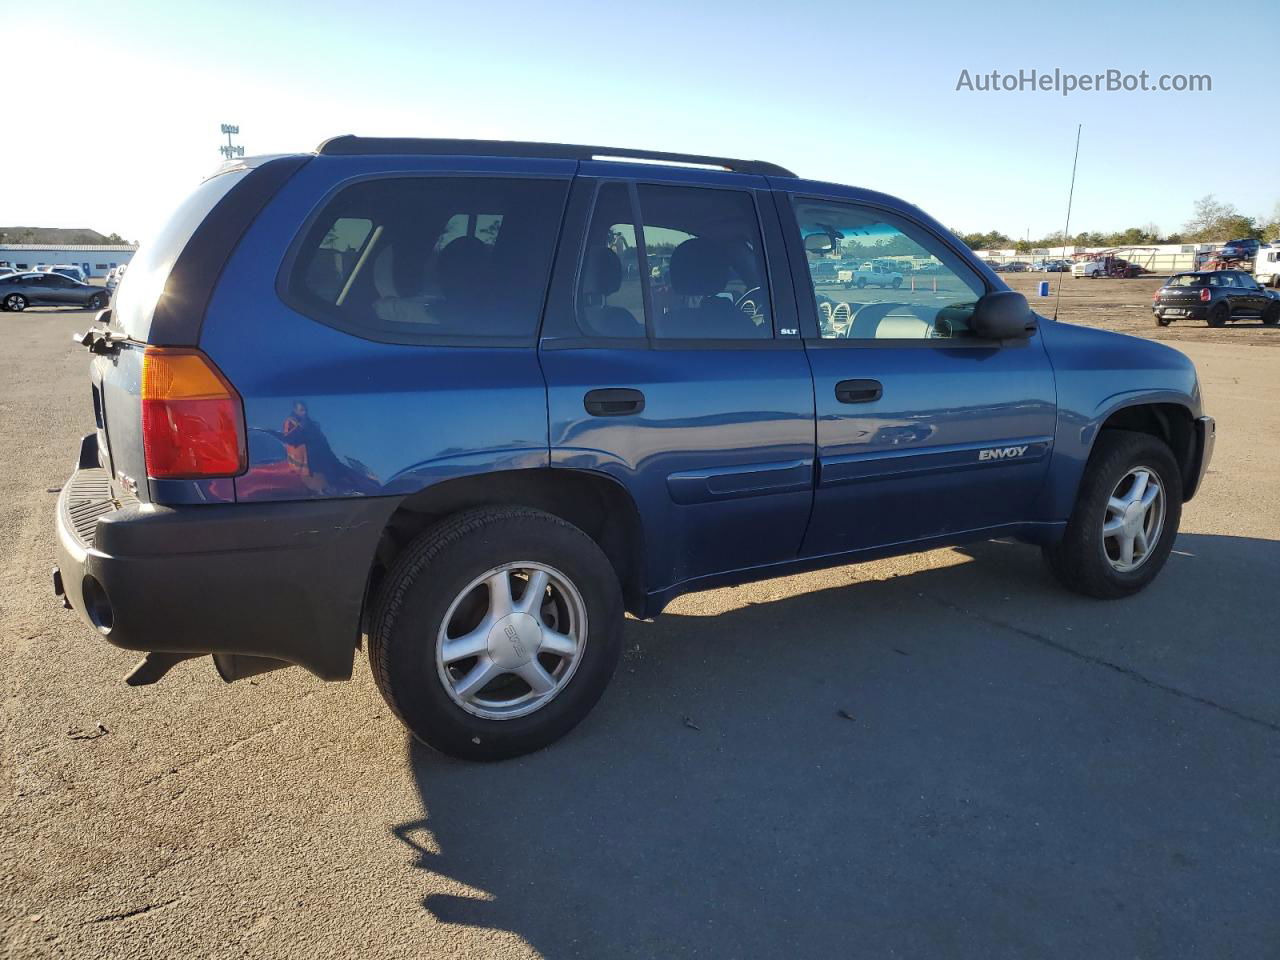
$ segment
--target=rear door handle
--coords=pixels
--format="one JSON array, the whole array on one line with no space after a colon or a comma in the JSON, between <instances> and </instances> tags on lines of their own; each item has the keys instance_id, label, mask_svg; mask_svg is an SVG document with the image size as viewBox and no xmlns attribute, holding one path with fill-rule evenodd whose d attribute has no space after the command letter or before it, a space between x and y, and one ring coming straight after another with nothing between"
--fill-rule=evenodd
<instances>
[{"instance_id":1,"label":"rear door handle","mask_svg":"<svg viewBox=\"0 0 1280 960\"><path fill-rule=\"evenodd\" d=\"M837 400L842 403L861 403L872 402L881 398L883 391L882 383L873 379L854 379L841 381L836 384L835 393Z\"/></svg>"},{"instance_id":2,"label":"rear door handle","mask_svg":"<svg viewBox=\"0 0 1280 960\"><path fill-rule=\"evenodd\" d=\"M589 414L602 417L631 415L643 412L645 405L645 397L641 391L627 388L603 388L589 391L584 398L584 407Z\"/></svg>"}]
</instances>

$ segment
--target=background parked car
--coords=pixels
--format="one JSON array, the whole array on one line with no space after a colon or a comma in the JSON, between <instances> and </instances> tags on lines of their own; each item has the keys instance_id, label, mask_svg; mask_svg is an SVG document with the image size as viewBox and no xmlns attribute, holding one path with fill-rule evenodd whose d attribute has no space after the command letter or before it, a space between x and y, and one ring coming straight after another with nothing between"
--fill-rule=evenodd
<instances>
[{"instance_id":1,"label":"background parked car","mask_svg":"<svg viewBox=\"0 0 1280 960\"><path fill-rule=\"evenodd\" d=\"M1158 325L1165 326L1178 319L1202 319L1211 327L1222 327L1230 320L1259 318L1267 325L1280 324L1280 295L1262 288L1253 277L1244 271L1216 270L1173 275L1153 296L1152 310Z\"/></svg>"},{"instance_id":2,"label":"background parked car","mask_svg":"<svg viewBox=\"0 0 1280 960\"><path fill-rule=\"evenodd\" d=\"M1227 242L1217 252L1217 257L1221 260L1228 260L1253 261L1257 254L1261 244L1257 238L1242 238Z\"/></svg>"},{"instance_id":3,"label":"background parked car","mask_svg":"<svg viewBox=\"0 0 1280 960\"><path fill-rule=\"evenodd\" d=\"M32 272L0 277L0 310L19 312L30 306L70 306L95 310L105 308L109 300L109 294L99 287L81 282L59 273Z\"/></svg>"}]
</instances>

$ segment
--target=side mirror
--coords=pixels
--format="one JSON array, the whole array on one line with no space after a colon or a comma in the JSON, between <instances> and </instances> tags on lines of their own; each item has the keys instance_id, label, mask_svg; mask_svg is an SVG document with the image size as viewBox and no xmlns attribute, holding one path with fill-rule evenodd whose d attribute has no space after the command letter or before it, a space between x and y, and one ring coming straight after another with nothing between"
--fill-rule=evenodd
<instances>
[{"instance_id":1,"label":"side mirror","mask_svg":"<svg viewBox=\"0 0 1280 960\"><path fill-rule=\"evenodd\" d=\"M828 254L834 250L834 244L832 238L828 235L824 233L814 233L804 237L804 248L807 253L821 255Z\"/></svg>"},{"instance_id":2,"label":"side mirror","mask_svg":"<svg viewBox=\"0 0 1280 960\"><path fill-rule=\"evenodd\" d=\"M1023 294L1013 291L999 291L985 295L977 301L969 322L972 332L979 337L991 340L1026 339L1037 329L1038 321Z\"/></svg>"}]
</instances>

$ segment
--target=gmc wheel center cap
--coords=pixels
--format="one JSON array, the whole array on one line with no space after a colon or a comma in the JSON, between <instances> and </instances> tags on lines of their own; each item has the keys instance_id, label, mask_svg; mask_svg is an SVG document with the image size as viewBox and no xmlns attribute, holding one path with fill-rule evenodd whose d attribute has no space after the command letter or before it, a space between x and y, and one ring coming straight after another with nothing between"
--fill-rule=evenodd
<instances>
[{"instance_id":1,"label":"gmc wheel center cap","mask_svg":"<svg viewBox=\"0 0 1280 960\"><path fill-rule=\"evenodd\" d=\"M513 613L499 620L490 630L487 642L488 655L500 668L511 669L524 665L533 659L540 646L541 631L537 622L531 615L523 613Z\"/></svg>"}]
</instances>

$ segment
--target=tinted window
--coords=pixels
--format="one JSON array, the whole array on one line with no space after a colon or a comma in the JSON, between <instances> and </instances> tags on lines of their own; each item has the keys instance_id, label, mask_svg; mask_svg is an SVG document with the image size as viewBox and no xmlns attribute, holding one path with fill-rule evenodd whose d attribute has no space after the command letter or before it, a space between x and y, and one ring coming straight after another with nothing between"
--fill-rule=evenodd
<instances>
[{"instance_id":1,"label":"tinted window","mask_svg":"<svg viewBox=\"0 0 1280 960\"><path fill-rule=\"evenodd\" d=\"M443 178L400 178L365 181L342 190L329 203L303 239L286 284L295 304L314 317L367 337L396 341L531 336L537 327L567 184L562 181L531 179Z\"/></svg>"},{"instance_id":2,"label":"tinted window","mask_svg":"<svg viewBox=\"0 0 1280 960\"><path fill-rule=\"evenodd\" d=\"M576 315L581 331L585 336L639 338L645 337L643 292L638 241L629 187L621 183L606 183L599 189L586 240L576 293Z\"/></svg>"},{"instance_id":3,"label":"tinted window","mask_svg":"<svg viewBox=\"0 0 1280 960\"><path fill-rule=\"evenodd\" d=\"M772 313L756 211L751 194L740 191L642 184L638 188L643 239L653 312L651 323L653 336L658 339L756 339L772 337Z\"/></svg>"},{"instance_id":4,"label":"tinted window","mask_svg":"<svg viewBox=\"0 0 1280 960\"><path fill-rule=\"evenodd\" d=\"M959 339L967 336L973 308L986 289L977 274L941 241L915 225L873 208L811 200L796 200L795 209L811 278L820 336L827 339Z\"/></svg>"}]
</instances>

